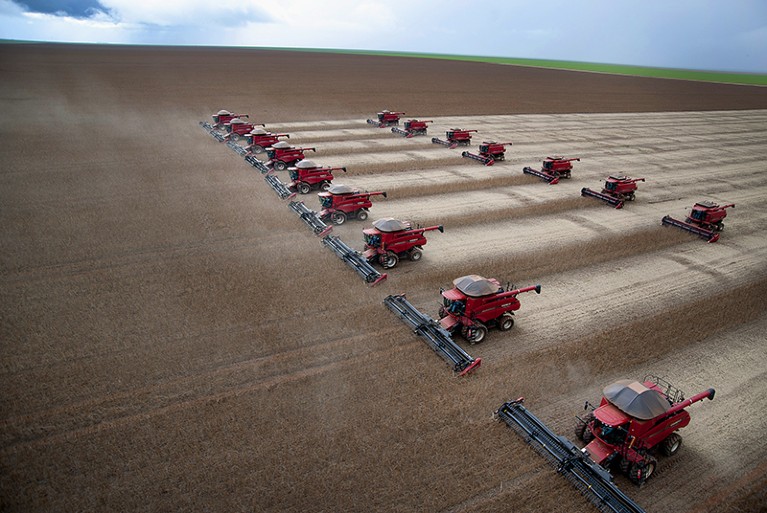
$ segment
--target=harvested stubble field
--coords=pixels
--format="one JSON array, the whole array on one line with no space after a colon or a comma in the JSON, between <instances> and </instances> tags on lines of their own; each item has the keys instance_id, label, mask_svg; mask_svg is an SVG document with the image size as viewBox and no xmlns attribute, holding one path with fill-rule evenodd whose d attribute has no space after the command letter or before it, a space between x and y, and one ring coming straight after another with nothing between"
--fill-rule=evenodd
<instances>
[{"instance_id":1,"label":"harvested stubble field","mask_svg":"<svg viewBox=\"0 0 767 513\"><path fill-rule=\"evenodd\" d=\"M571 437L574 416L611 381L659 373L691 394L714 386L717 398L692 407L693 422L683 432L685 447L674 459L661 459L658 474L641 490L618 476L619 485L650 512L764 512L767 484L765 352L767 259L764 165L767 149L767 89L412 59L234 50L4 45L0 89L0 222L0 343L2 347L0 441L0 509L4 511L594 511L586 501L491 414L505 400L524 395L530 408L556 431ZM350 167L340 181L391 193L374 205L373 218L392 215L445 226L445 234L431 233L421 262L403 262L381 286L371 290L320 243L247 164L196 126L220 107L249 112L271 129L291 132L293 143L317 145L317 163ZM484 363L469 379L460 379L380 303L386 294L404 292L419 309L435 315L439 288L467 273L483 273L522 285L542 283L542 295L524 294L515 329L467 349ZM736 203L720 241L712 245L659 224L662 215L684 216L685 208L703 198ZM512 140L507 160L488 169L428 140L457 125L480 130L477 138ZM582 186L597 188L613 172L646 177L635 201L619 211L578 195ZM402 139L363 122L384 107L435 120L428 138ZM552 152L579 156L573 179L551 187L520 172ZM361 222L335 228L347 243L361 249ZM305 203L317 209L313 193Z\"/></svg>"}]
</instances>

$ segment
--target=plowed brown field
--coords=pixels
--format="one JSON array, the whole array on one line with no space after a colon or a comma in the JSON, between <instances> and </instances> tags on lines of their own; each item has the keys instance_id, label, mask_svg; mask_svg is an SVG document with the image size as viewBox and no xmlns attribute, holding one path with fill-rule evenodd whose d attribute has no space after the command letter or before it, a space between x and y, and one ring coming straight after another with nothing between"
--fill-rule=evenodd
<instances>
[{"instance_id":1,"label":"plowed brown field","mask_svg":"<svg viewBox=\"0 0 767 513\"><path fill-rule=\"evenodd\" d=\"M690 395L714 386L717 398L691 407L692 423L682 431L685 446L674 458L661 458L658 473L642 489L617 476L618 485L649 512L756 512L767 508L767 343L767 222L765 172L767 153L767 89L428 60L239 50L0 45L0 345L0 511L278 511L590 512L595 509L491 413L506 400L524 395L527 406L556 431L569 437L584 400L596 401L606 383L652 373L667 377ZM272 130L288 131L294 143L315 145L318 164L349 166L339 182L390 192L371 213L445 225L445 234L431 233L421 262L402 262L379 287L371 289L321 244L242 159L196 126L220 107L245 111ZM541 295L524 294L515 327L466 350L484 362L472 376L461 380L381 303L386 294L403 292L423 312L436 315L439 288L470 272L543 287ZM716 245L659 225L664 214L684 217L685 209L701 198L736 204ZM478 137L512 141L507 160L488 169L428 140L454 126L479 129ZM580 187L598 188L606 175L616 172L645 177L636 200L619 211L579 195ZM434 120L429 137L400 138L363 122L383 107ZM580 157L572 178L552 187L520 172L553 152ZM350 221L333 232L361 250L361 222ZM317 197L301 198L317 210Z\"/></svg>"}]
</instances>

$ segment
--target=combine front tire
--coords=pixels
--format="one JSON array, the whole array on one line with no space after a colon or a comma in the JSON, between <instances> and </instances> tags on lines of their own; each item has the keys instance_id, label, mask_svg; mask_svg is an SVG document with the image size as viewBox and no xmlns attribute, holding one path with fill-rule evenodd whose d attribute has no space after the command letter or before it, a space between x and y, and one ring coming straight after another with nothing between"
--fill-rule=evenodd
<instances>
[{"instance_id":1,"label":"combine front tire","mask_svg":"<svg viewBox=\"0 0 767 513\"><path fill-rule=\"evenodd\" d=\"M651 456L647 456L644 461L636 462L631 465L628 474L629 479L634 483L639 486L643 485L653 474L657 465L657 461Z\"/></svg>"},{"instance_id":2,"label":"combine front tire","mask_svg":"<svg viewBox=\"0 0 767 513\"><path fill-rule=\"evenodd\" d=\"M514 323L514 319L512 315L508 312L501 315L498 319L498 327L500 331L505 331L509 330L513 327Z\"/></svg>"},{"instance_id":3,"label":"combine front tire","mask_svg":"<svg viewBox=\"0 0 767 513\"><path fill-rule=\"evenodd\" d=\"M588 444L593 440L594 436L590 429L588 427L592 422L595 418L593 412L589 412L583 419L583 423L579 420L575 427L575 434L576 438L583 441Z\"/></svg>"},{"instance_id":4,"label":"combine front tire","mask_svg":"<svg viewBox=\"0 0 767 513\"><path fill-rule=\"evenodd\" d=\"M361 221L365 221L368 217L368 211L365 209L361 209L357 214L357 219Z\"/></svg>"},{"instance_id":5,"label":"combine front tire","mask_svg":"<svg viewBox=\"0 0 767 513\"><path fill-rule=\"evenodd\" d=\"M398 264L399 258L396 253L392 252L391 250L386 253L381 255L379 258L380 263L384 269L389 269L393 268Z\"/></svg>"},{"instance_id":6,"label":"combine front tire","mask_svg":"<svg viewBox=\"0 0 767 513\"><path fill-rule=\"evenodd\" d=\"M677 453L680 448L682 444L682 437L677 433L671 433L660 445L660 449L662 453L666 456L672 456Z\"/></svg>"},{"instance_id":7,"label":"combine front tire","mask_svg":"<svg viewBox=\"0 0 767 513\"><path fill-rule=\"evenodd\" d=\"M409 259L412 261L417 261L421 259L422 255L422 251L418 248L414 248L410 250L409 255Z\"/></svg>"},{"instance_id":8,"label":"combine front tire","mask_svg":"<svg viewBox=\"0 0 767 513\"><path fill-rule=\"evenodd\" d=\"M345 222L347 217L345 213L343 212L335 212L331 215L331 219L333 223L337 225L341 225Z\"/></svg>"},{"instance_id":9,"label":"combine front tire","mask_svg":"<svg viewBox=\"0 0 767 513\"><path fill-rule=\"evenodd\" d=\"M468 340L470 344L476 344L480 343L484 340L486 336L488 331L486 326L481 323L477 321L472 326L463 328L463 336Z\"/></svg>"},{"instance_id":10,"label":"combine front tire","mask_svg":"<svg viewBox=\"0 0 767 513\"><path fill-rule=\"evenodd\" d=\"M307 194L310 192L311 188L307 183L303 182L298 182L296 186L297 191L302 194ZM279 162L281 161L276 161Z\"/></svg>"},{"instance_id":11,"label":"combine front tire","mask_svg":"<svg viewBox=\"0 0 767 513\"><path fill-rule=\"evenodd\" d=\"M252 145L250 151L255 154L260 154L264 152L265 150L262 146L258 145Z\"/></svg>"},{"instance_id":12,"label":"combine front tire","mask_svg":"<svg viewBox=\"0 0 767 513\"><path fill-rule=\"evenodd\" d=\"M288 165L284 162L279 160L275 160L274 162L273 160L273 167L275 170L282 171L286 169L287 169Z\"/></svg>"}]
</instances>

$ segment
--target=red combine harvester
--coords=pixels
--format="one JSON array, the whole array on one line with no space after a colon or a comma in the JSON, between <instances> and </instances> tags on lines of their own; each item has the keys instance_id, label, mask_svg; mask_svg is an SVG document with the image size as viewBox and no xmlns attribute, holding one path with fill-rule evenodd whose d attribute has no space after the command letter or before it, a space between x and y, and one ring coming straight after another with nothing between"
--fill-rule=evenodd
<instances>
[{"instance_id":1,"label":"red combine harvester","mask_svg":"<svg viewBox=\"0 0 767 513\"><path fill-rule=\"evenodd\" d=\"M644 182L646 178L638 178L634 179L624 176L609 176L606 181L601 193L587 188L582 188L581 192L582 196L590 196L604 201L618 209L622 208L625 201L634 201L637 188L637 182L641 181Z\"/></svg>"},{"instance_id":2,"label":"red combine harvester","mask_svg":"<svg viewBox=\"0 0 767 513\"><path fill-rule=\"evenodd\" d=\"M422 256L422 248L427 242L423 232L437 230L444 232L443 225L427 227L421 227L413 228L411 222L403 221L392 218L384 218L373 222L373 228L363 229L365 245L364 257L371 262L376 260L386 269L395 267L401 258L408 258L413 261L419 261Z\"/></svg>"},{"instance_id":3,"label":"red combine harvester","mask_svg":"<svg viewBox=\"0 0 767 513\"><path fill-rule=\"evenodd\" d=\"M662 224L678 227L706 239L711 243L716 242L719 238L719 234L724 228L723 220L727 215L726 208L735 207L734 203L720 206L714 202L708 201L702 201L695 204L685 222L677 220L667 215L662 220Z\"/></svg>"},{"instance_id":4,"label":"red combine harvester","mask_svg":"<svg viewBox=\"0 0 767 513\"><path fill-rule=\"evenodd\" d=\"M380 128L382 128L394 125L399 125L400 116L405 115L405 112L392 112L387 110L383 110L382 112L377 113L377 121L371 119L367 119L367 123L378 126Z\"/></svg>"},{"instance_id":5,"label":"red combine harvester","mask_svg":"<svg viewBox=\"0 0 767 513\"><path fill-rule=\"evenodd\" d=\"M476 130L452 129L447 131L446 132L446 141L438 138L432 138L432 143L440 144L449 148L453 149L460 145L469 145L471 142L471 133L475 133L478 131Z\"/></svg>"},{"instance_id":6,"label":"red combine harvester","mask_svg":"<svg viewBox=\"0 0 767 513\"><path fill-rule=\"evenodd\" d=\"M283 141L276 143L272 146L266 149L267 155L269 159L266 163L267 166L271 165L276 170L281 171L286 169L292 164L300 161L305 158L304 151L311 151L315 152L316 148L300 148L294 147Z\"/></svg>"},{"instance_id":7,"label":"red combine harvester","mask_svg":"<svg viewBox=\"0 0 767 513\"><path fill-rule=\"evenodd\" d=\"M505 290L496 279L489 279L476 275L468 275L453 280L454 288L449 290L442 289L443 305L439 311L439 321L442 327L451 333L459 331L466 340L473 344L482 342L485 338L489 328L494 326L503 332L512 328L514 324L513 312L519 309L521 305L516 296L521 293L533 291L540 294L541 286L537 285L518 289L508 286Z\"/></svg>"},{"instance_id":8,"label":"red combine harvester","mask_svg":"<svg viewBox=\"0 0 767 513\"><path fill-rule=\"evenodd\" d=\"M325 192L318 193L320 204L323 209L319 214L322 219L330 219L334 224L339 225L343 224L348 218L355 218L364 222L368 217L369 211L368 209L372 207L371 196L379 196L387 197L387 193L382 191L374 192L362 192L349 186L340 184L330 186Z\"/></svg>"},{"instance_id":9,"label":"red combine harvester","mask_svg":"<svg viewBox=\"0 0 767 513\"><path fill-rule=\"evenodd\" d=\"M316 186L323 190L328 190L334 177L331 172L341 170L346 172L346 167L323 167L317 166L317 164L310 160L303 160L297 163L295 167L290 168L290 176L292 181L288 185L289 188L295 188L300 194L307 194Z\"/></svg>"},{"instance_id":10,"label":"red combine harvester","mask_svg":"<svg viewBox=\"0 0 767 513\"><path fill-rule=\"evenodd\" d=\"M490 141L486 141L479 145L479 155L466 151L462 152L462 157L477 160L487 166L493 165L495 161L500 161L505 160L506 145L512 145L512 142L501 143Z\"/></svg>"},{"instance_id":11,"label":"red combine harvester","mask_svg":"<svg viewBox=\"0 0 767 513\"><path fill-rule=\"evenodd\" d=\"M217 128L222 128L226 124L236 118L247 118L250 116L247 114L235 114L230 112L226 110L221 110L216 114L212 115L213 122L213 126Z\"/></svg>"},{"instance_id":12,"label":"red combine harvester","mask_svg":"<svg viewBox=\"0 0 767 513\"><path fill-rule=\"evenodd\" d=\"M622 380L604 388L600 405L595 408L587 402L585 407L592 410L583 419L579 418L575 430L576 436L588 444L584 449L593 461L605 467L616 465L637 485L643 484L654 472L657 466L657 459L651 454L658 450L667 457L677 453L682 443L682 437L676 432L690 423L690 416L687 407L706 398L713 400L716 391L711 388L685 400L682 392L657 376L646 376L642 383L630 380Z\"/></svg>"},{"instance_id":13,"label":"red combine harvester","mask_svg":"<svg viewBox=\"0 0 767 513\"><path fill-rule=\"evenodd\" d=\"M390 131L404 136L407 138L411 138L418 135L426 135L428 126L427 123L431 123L431 120L420 120L412 119L404 122L404 130L394 126Z\"/></svg>"},{"instance_id":14,"label":"red combine harvester","mask_svg":"<svg viewBox=\"0 0 767 513\"><path fill-rule=\"evenodd\" d=\"M536 176L543 179L552 185L557 184L560 178L571 178L572 161L580 161L580 158L573 158L567 159L562 156L554 156L548 157L543 161L541 170L536 170L529 167L522 168L524 173Z\"/></svg>"},{"instance_id":15,"label":"red combine harvester","mask_svg":"<svg viewBox=\"0 0 767 513\"><path fill-rule=\"evenodd\" d=\"M246 135L247 143L246 149L253 154L260 154L266 151L266 148L273 147L273 145L278 143L280 137L290 138L289 134L275 134L267 131L262 128L254 128Z\"/></svg>"},{"instance_id":16,"label":"red combine harvester","mask_svg":"<svg viewBox=\"0 0 767 513\"><path fill-rule=\"evenodd\" d=\"M266 126L262 124L255 124L246 122L239 118L235 118L225 124L226 131L228 132L225 136L225 138L235 141L241 137L245 137L257 126Z\"/></svg>"}]
</instances>

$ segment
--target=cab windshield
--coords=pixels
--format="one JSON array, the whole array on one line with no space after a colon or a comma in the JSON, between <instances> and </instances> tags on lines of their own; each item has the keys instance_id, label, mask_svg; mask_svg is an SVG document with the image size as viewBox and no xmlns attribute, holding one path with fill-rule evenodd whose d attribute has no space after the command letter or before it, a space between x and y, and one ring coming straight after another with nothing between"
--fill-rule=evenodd
<instances>
[{"instance_id":1,"label":"cab windshield","mask_svg":"<svg viewBox=\"0 0 767 513\"><path fill-rule=\"evenodd\" d=\"M332 196L321 196L319 197L320 201L320 205L324 208L328 208L332 206L333 202Z\"/></svg>"}]
</instances>

